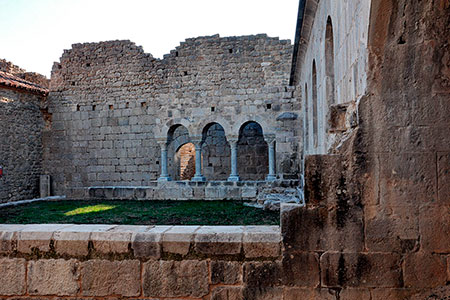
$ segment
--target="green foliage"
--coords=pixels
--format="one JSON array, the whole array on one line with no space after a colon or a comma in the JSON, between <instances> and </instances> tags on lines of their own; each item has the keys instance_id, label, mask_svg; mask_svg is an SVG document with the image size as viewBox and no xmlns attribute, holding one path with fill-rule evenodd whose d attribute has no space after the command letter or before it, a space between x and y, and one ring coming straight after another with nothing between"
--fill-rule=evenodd
<instances>
[{"instance_id":1,"label":"green foliage","mask_svg":"<svg viewBox=\"0 0 450 300\"><path fill-rule=\"evenodd\" d=\"M0 223L15 224L54 223L95 224L119 224L142 225L279 225L279 212L269 212L245 206L242 201L134 201L126 200L122 201L116 200L64 200L66 201L40 202L4 208L0 211Z\"/></svg>"}]
</instances>

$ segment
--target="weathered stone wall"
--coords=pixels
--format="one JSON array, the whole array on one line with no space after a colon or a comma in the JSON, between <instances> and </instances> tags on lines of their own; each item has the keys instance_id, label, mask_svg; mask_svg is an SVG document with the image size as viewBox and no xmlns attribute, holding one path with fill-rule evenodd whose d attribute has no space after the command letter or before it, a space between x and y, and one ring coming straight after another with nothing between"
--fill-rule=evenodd
<instances>
[{"instance_id":1,"label":"weathered stone wall","mask_svg":"<svg viewBox=\"0 0 450 300\"><path fill-rule=\"evenodd\" d=\"M305 49L298 66L298 77L297 84L301 88L304 101L302 114L304 120L305 140L304 144L305 152L309 154L326 154L340 136L340 131L345 131L345 120L343 128L330 123L332 107L338 105L349 105L358 101L366 94L368 57L367 49L370 7L370 1L355 0L357 1L320 1L318 5L315 1L306 1L306 15L302 31L303 35L307 37ZM327 19L331 20L332 32L331 37L333 47L327 39ZM328 47L333 48L332 56L329 60L326 55ZM313 75L313 62L315 62L316 71ZM334 86L330 78L334 76ZM331 66L331 59L335 62Z\"/></svg>"},{"instance_id":2,"label":"weathered stone wall","mask_svg":"<svg viewBox=\"0 0 450 300\"><path fill-rule=\"evenodd\" d=\"M0 180L0 202L6 202L25 199L29 199L39 196L39 176L42 172L42 133L44 129L44 120L40 108L44 104L42 96L35 95L31 93L5 87L0 87L0 122L1 126L0 135L0 166L3 166L3 176Z\"/></svg>"},{"instance_id":3,"label":"weathered stone wall","mask_svg":"<svg viewBox=\"0 0 450 300\"><path fill-rule=\"evenodd\" d=\"M314 299L447 299L450 292L449 282L450 224L449 170L450 136L450 103L449 72L450 62L448 48L450 16L450 3L446 1L410 1L372 0L369 20L367 91L356 105L358 113L357 126L348 132L338 147L332 147L333 155L306 155L305 172L305 184L306 208L285 205L282 220L283 239L285 248L284 257L314 257L313 266L320 262L321 278L313 284L296 283L290 299L298 299L306 295ZM320 1L319 6L335 1Z\"/></svg>"},{"instance_id":4,"label":"weathered stone wall","mask_svg":"<svg viewBox=\"0 0 450 300\"><path fill-rule=\"evenodd\" d=\"M165 139L171 127L178 124L187 127L190 138L201 139L204 128L214 122L222 126L228 139L238 138L240 126L249 121L256 121L262 126L264 134L275 134L277 146L277 172L281 178L298 178L299 160L296 155L299 141L298 136L300 126L298 118L299 106L294 96L294 88L287 87L292 49L289 41L282 41L262 35L253 36L221 38L217 36L188 39L161 60L155 59L131 42L119 41L88 44L75 44L71 50L65 51L60 62L54 65L49 100L53 121L52 130L45 142L46 172L52 176L56 193L65 193L67 188L100 185L145 185L148 181L157 179L160 172L160 149L156 139ZM220 154L219 160L225 169L229 166L221 159L227 155ZM217 178L226 178L222 171ZM205 170L208 175L216 170Z\"/></svg>"},{"instance_id":5,"label":"weathered stone wall","mask_svg":"<svg viewBox=\"0 0 450 300\"><path fill-rule=\"evenodd\" d=\"M53 299L57 297L71 297L78 299L180 299L202 300L243 299L249 300L274 299L282 295L283 290L279 276L281 247L279 226L126 226L104 225L62 225L0 225L0 299ZM266 285L270 285L269 294L266 293Z\"/></svg>"},{"instance_id":6,"label":"weathered stone wall","mask_svg":"<svg viewBox=\"0 0 450 300\"><path fill-rule=\"evenodd\" d=\"M33 72L27 72L27 71L12 63L4 59L0 59L0 71L4 71L5 72L16 76L30 82L37 84L42 87L47 88L49 87L49 79L48 79L43 75Z\"/></svg>"}]
</instances>

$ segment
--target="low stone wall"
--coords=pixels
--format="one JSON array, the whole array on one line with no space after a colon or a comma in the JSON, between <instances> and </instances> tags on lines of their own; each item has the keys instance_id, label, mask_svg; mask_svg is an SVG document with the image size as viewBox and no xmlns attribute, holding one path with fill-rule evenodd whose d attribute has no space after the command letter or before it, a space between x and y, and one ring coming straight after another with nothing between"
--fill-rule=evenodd
<instances>
[{"instance_id":1,"label":"low stone wall","mask_svg":"<svg viewBox=\"0 0 450 300\"><path fill-rule=\"evenodd\" d=\"M267 282L278 279L278 274L272 272L280 265L281 243L280 230L278 226L121 226L113 225L81 225L61 224L59 225L0 225L0 299L54 299L54 297L77 297L77 299L94 299L91 297L104 297L108 299L172 299L261 299L260 281Z\"/></svg>"},{"instance_id":2,"label":"low stone wall","mask_svg":"<svg viewBox=\"0 0 450 300\"><path fill-rule=\"evenodd\" d=\"M294 188L300 185L298 180L284 180L282 181L243 181L239 182L217 181L200 182L184 181L179 181L161 182L155 181L149 182L148 186L137 187L131 186L105 186L78 188L72 189L67 198L86 199L116 199L139 200L237 200L254 200L262 196L266 193L282 192L285 188Z\"/></svg>"}]
</instances>

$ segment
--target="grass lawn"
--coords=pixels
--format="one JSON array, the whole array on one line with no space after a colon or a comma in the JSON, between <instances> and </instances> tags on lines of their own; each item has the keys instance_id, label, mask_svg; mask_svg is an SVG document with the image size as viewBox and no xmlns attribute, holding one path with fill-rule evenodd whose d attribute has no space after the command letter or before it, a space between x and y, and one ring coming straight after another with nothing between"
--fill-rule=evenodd
<instances>
[{"instance_id":1,"label":"grass lawn","mask_svg":"<svg viewBox=\"0 0 450 300\"><path fill-rule=\"evenodd\" d=\"M279 212L270 212L259 209L244 206L242 201L148 201L88 200L66 200L64 201L39 202L23 205L0 208L0 224L70 223L79 224L119 224L142 225L279 225Z\"/></svg>"}]
</instances>

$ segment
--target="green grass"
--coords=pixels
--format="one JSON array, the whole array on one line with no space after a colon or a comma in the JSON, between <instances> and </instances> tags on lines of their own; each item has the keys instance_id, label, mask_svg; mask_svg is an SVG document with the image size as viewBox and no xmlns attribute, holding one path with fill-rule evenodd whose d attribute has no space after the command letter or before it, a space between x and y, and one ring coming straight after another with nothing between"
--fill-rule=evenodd
<instances>
[{"instance_id":1,"label":"green grass","mask_svg":"<svg viewBox=\"0 0 450 300\"><path fill-rule=\"evenodd\" d=\"M241 201L146 201L88 200L64 200L66 201L39 202L23 205L7 207L0 209L0 223L13 224L57 223L92 224L119 224L142 225L279 225L279 212L269 212L254 208L244 206Z\"/></svg>"}]
</instances>

